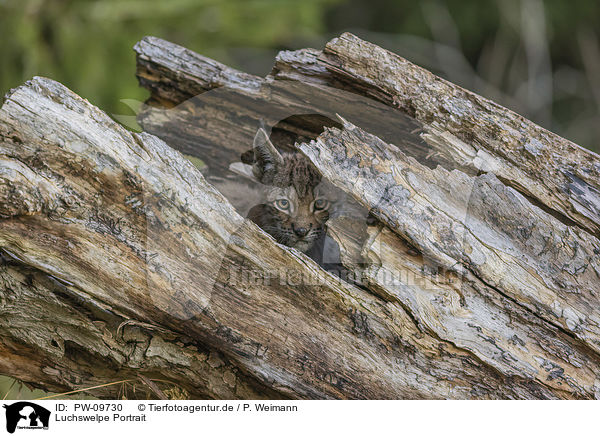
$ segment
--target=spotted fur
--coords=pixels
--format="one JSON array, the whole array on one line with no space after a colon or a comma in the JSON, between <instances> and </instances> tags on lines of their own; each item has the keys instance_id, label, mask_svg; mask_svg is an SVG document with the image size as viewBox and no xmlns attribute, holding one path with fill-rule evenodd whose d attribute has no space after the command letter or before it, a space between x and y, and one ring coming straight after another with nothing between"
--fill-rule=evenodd
<instances>
[{"instance_id":1,"label":"spotted fur","mask_svg":"<svg viewBox=\"0 0 600 436\"><path fill-rule=\"evenodd\" d=\"M280 243L307 253L323 235L325 230L325 223L329 217L329 207L331 203L326 186L322 184L320 175L311 163L300 153L279 153L270 141L264 130L259 129L254 142L254 150L253 173L256 179L266 187L264 202L252 208L247 216Z\"/></svg>"}]
</instances>

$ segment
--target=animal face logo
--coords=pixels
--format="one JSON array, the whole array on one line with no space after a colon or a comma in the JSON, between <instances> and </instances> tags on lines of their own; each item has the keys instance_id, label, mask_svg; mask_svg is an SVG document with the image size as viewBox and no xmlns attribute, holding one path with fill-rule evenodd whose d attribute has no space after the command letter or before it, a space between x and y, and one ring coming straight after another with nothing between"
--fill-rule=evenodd
<instances>
[{"instance_id":1,"label":"animal face logo","mask_svg":"<svg viewBox=\"0 0 600 436\"><path fill-rule=\"evenodd\" d=\"M9 433L14 433L17 428L25 428L29 429L38 428L48 429L51 412L43 407L33 403L24 401L22 401L8 405L4 405L6 417L6 428Z\"/></svg>"}]
</instances>

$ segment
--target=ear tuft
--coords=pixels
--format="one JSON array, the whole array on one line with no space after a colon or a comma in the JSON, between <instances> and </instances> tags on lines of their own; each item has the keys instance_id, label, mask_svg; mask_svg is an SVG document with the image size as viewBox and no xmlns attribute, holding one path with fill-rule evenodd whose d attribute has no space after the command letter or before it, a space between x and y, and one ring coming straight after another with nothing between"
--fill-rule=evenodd
<instances>
[{"instance_id":1,"label":"ear tuft","mask_svg":"<svg viewBox=\"0 0 600 436\"><path fill-rule=\"evenodd\" d=\"M254 161L252 169L253 173L257 180L264 184L270 184L273 182L275 175L284 163L283 157L277 150L270 140L265 130L261 126L258 130L255 136L253 145L254 155Z\"/></svg>"}]
</instances>

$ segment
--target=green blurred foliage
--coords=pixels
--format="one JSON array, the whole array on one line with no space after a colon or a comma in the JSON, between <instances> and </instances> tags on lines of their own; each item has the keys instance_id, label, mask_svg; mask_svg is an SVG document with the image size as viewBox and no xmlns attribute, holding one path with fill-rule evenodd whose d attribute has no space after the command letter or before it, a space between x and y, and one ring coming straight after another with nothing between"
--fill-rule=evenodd
<instances>
[{"instance_id":1,"label":"green blurred foliage","mask_svg":"<svg viewBox=\"0 0 600 436\"><path fill-rule=\"evenodd\" d=\"M449 11L459 33L463 54L474 66L485 47L499 32L504 33L507 38L520 39L521 33L517 23L520 19L520 0L443 0L438 1L378 0L347 0L329 8L326 12L326 28L335 33L346 29L365 34L372 32L414 35L430 39L434 38L428 23L436 12L433 6L443 6ZM550 48L552 61L556 65L565 63L573 66L582 65L578 49L578 30L584 28L600 30L600 1L586 1L544 0L542 3L546 13L547 43Z\"/></svg>"},{"instance_id":2,"label":"green blurred foliage","mask_svg":"<svg viewBox=\"0 0 600 436\"><path fill-rule=\"evenodd\" d=\"M59 81L100 107L111 113L124 109L118 103L120 99L145 99L146 93L136 85L133 45L146 35L154 35L180 44L226 63L238 64L236 54L247 48L247 57L270 57L271 64L277 48L310 42L324 31L321 11L336 0L308 0L296 1L274 0L143 0L0 0L0 92L3 93L35 75L47 76ZM250 58L246 63L254 69ZM259 63L258 68L264 68L264 63Z\"/></svg>"},{"instance_id":3,"label":"green blurred foliage","mask_svg":"<svg viewBox=\"0 0 600 436\"><path fill-rule=\"evenodd\" d=\"M600 1L532 0L348 0L332 6L326 11L326 29L334 34L347 30L399 54L449 80L503 104L546 128L593 150L600 152Z\"/></svg>"},{"instance_id":4,"label":"green blurred foliage","mask_svg":"<svg viewBox=\"0 0 600 436\"><path fill-rule=\"evenodd\" d=\"M486 96L583 145L597 150L600 143L600 52L598 40L600 1L532 0L169 0L0 0L0 92L3 93L35 75L44 75L59 81L111 114L133 115L134 111L120 100L144 100L147 93L136 84L133 45L145 35L153 35L172 41L237 68L259 75L268 74L277 50L310 46L320 48L331 37L348 30L398 53L448 79Z\"/></svg>"}]
</instances>

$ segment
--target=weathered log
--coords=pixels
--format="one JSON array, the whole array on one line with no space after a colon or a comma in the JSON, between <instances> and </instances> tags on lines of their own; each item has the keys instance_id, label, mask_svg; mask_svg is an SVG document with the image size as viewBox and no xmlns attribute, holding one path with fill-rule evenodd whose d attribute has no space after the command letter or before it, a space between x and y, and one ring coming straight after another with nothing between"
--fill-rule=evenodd
<instances>
[{"instance_id":1,"label":"weathered log","mask_svg":"<svg viewBox=\"0 0 600 436\"><path fill-rule=\"evenodd\" d=\"M168 310L179 330L171 330L159 321L172 296L162 291L175 292L176 276L194 272L169 267L152 235L153 229L160 232L160 225L175 225L178 209L204 182L194 179L195 170L176 153L150 135L129 133L102 112L57 83L46 79L36 78L7 95L0 113L0 242L3 263L0 267L0 316L2 328L0 335L0 371L38 387L56 391L67 391L120 380L136 380L139 373L162 380L161 387L205 398L268 397L279 394L245 376L218 351L187 336L177 319L185 309L180 302ZM122 385L93 391L101 397L115 398ZM202 195L221 209L219 195L208 188ZM166 232L160 239L181 238L180 234ZM175 214L169 224L161 219L164 212ZM194 237L191 227L185 237ZM187 284L193 287L194 279L190 277ZM154 308L144 315L144 307Z\"/></svg>"},{"instance_id":2,"label":"weathered log","mask_svg":"<svg viewBox=\"0 0 600 436\"><path fill-rule=\"evenodd\" d=\"M190 398L600 398L599 318L598 157L480 97L448 83L382 49L346 34L328 44L324 51L306 50L279 54L273 74L265 79L248 76L154 37L137 44L139 81L153 92L140 123L174 147L205 160L212 176L227 169L251 144L259 119L276 126L272 134L292 140L325 177L369 210L380 222L371 226L340 213L329 220L329 233L339 244L342 264L359 279L346 281L333 276L303 254L280 245L237 212L181 155L153 135L129 133L93 106L53 81L37 78L9 94L0 112L0 245L4 262L0 269L0 371L46 389L67 390L124 379L154 379L162 390L176 386ZM116 392L107 387L97 395L110 398ZM503 147L491 135L500 128Z\"/></svg>"},{"instance_id":3,"label":"weathered log","mask_svg":"<svg viewBox=\"0 0 600 436\"><path fill-rule=\"evenodd\" d=\"M171 43L149 36L135 45L138 63L137 74L140 84L152 92L138 119L145 131L155 134L183 153L201 158L214 173L221 174L233 162L240 160L240 155L249 149L260 122L264 122L269 128L274 127L272 138L277 146L291 148L297 139L313 139L327 126L338 126L336 113L388 140L401 138L411 149L411 155L432 166L440 162L449 163L439 154L434 161L429 155L435 150L413 132L421 126L410 117L391 110L384 104L361 95L307 81L275 80L271 77L260 78L237 71Z\"/></svg>"},{"instance_id":4,"label":"weathered log","mask_svg":"<svg viewBox=\"0 0 600 436\"><path fill-rule=\"evenodd\" d=\"M521 194L503 184L491 173L470 177L457 170L450 172L440 167L432 170L407 157L396 148L344 121L344 130L330 129L310 144L300 144L300 148L331 182L351 193L387 226L379 233L375 232L359 250L371 258L363 274L369 288L379 291L384 298L406 305L418 324L431 331L437 336L471 352L503 373L527 374L536 378L560 378L559 384L573 384L572 371L578 372L584 358L592 380L598 380L598 296L600 265L596 252L600 251L600 245L594 237L577 228L569 228L551 215L528 202ZM407 256L402 238L421 249L422 257ZM432 279L422 272L427 263L441 268L441 275ZM401 279L389 280L396 275Z\"/></svg>"},{"instance_id":5,"label":"weathered log","mask_svg":"<svg viewBox=\"0 0 600 436\"><path fill-rule=\"evenodd\" d=\"M424 157L430 154L432 149L438 153L434 162L445 164L447 169L459 168L466 173L491 172L569 224L574 223L598 236L600 232L600 165L596 154L542 128L534 123L495 103L446 81L392 53L346 33L327 44L324 50L303 50L279 53L270 77L266 81L251 75L241 81L242 73L158 38L146 38L136 45L139 83L152 92L149 104L160 103L168 108L182 103L202 92L219 88L230 91L227 95L245 95L273 85L273 80L302 82L302 88L315 87L311 94L332 93L331 89L349 91L399 109L394 119L390 119L390 113L382 110L372 113L377 105L361 106L357 118L337 110L345 119L401 147L405 153L427 163ZM164 123L145 122L142 116L142 125L167 140L173 146L195 156L199 146L193 140L209 141L209 136L220 130L209 126L183 146L181 135L171 138ZM424 130L416 140L405 134L412 129ZM285 106L301 102L301 96L295 96L296 100L275 101ZM252 137L246 137L242 141L230 140L236 144L248 144ZM296 107L296 114L306 113ZM315 105L313 111L320 109Z\"/></svg>"},{"instance_id":6,"label":"weathered log","mask_svg":"<svg viewBox=\"0 0 600 436\"><path fill-rule=\"evenodd\" d=\"M575 224L596 235L600 235L600 163L596 154L544 129L532 122L499 105L444 80L392 53L346 33L327 44L314 62L321 68L303 68L301 73L313 75L316 69L320 80L325 74L332 83L341 82L344 86L395 107L422 123L425 132L421 136L430 144L441 142L438 147L455 158L462 167L471 167L480 171L491 172L511 186L530 197L569 224ZM285 60L297 71L307 62L296 57L295 63Z\"/></svg>"},{"instance_id":7,"label":"weathered log","mask_svg":"<svg viewBox=\"0 0 600 436\"><path fill-rule=\"evenodd\" d=\"M559 364L532 351L544 338L561 336L572 345L559 344L552 354L561 355L560 351L582 346L598 350L598 260L597 219L599 162L596 155L544 130L510 111L441 79L393 54L346 33L328 44L323 52L308 50L280 53L270 80L299 81L320 91L323 86L347 90L368 96L398 110L397 119L404 126L410 126L403 114L414 118L423 142L429 145L444 168L428 169L429 163L413 150L415 141L405 142L406 135L394 137L395 148L372 137L355 141L353 148L335 147L348 129L331 136L320 148L321 140L299 148L314 160L325 176L353 195L437 265L455 270L464 289L458 293L461 305L466 304L464 293L500 295L510 309L499 310L496 303L483 304L473 301L468 305L480 307L481 313L466 312L457 332L443 325L456 326L460 316L454 313L449 319L439 307L435 310L417 290L406 291L399 301L411 307L411 314L425 314L436 334L470 349L481 358L507 372L507 367L518 366L520 372L532 370L540 377L546 377L534 367L546 366L554 376L566 370ZM398 263L399 256L388 253L388 259L375 255L376 266L360 272L387 296L398 294L398 290L377 286L377 274L402 271L419 277L423 262ZM514 323L518 313L529 321L538 316L551 331L522 342L506 322L498 329L498 319L504 317ZM347 262L356 272L361 253L374 253L373 247L355 246L344 253ZM334 222L329 227L343 248L349 248L353 237ZM379 133L386 127L363 124L363 128ZM424 195L422 210L410 202ZM477 335L487 335L488 345L472 339ZM583 352L594 363L597 355L589 350ZM402 157L402 166L392 162L399 152ZM372 234L368 241L376 246L381 242ZM153 60L150 56L138 64L146 67ZM153 39L154 48L168 43ZM388 113L382 122L383 126L394 117ZM374 168L370 178L361 168ZM388 243L384 246L405 246L404 242ZM207 134L199 128L196 135L201 138ZM161 125L151 126L160 136ZM406 174L404 180L389 174ZM498 136L509 146L499 146ZM383 150L380 154L369 154L369 150ZM598 378L596 374L590 378L596 386ZM440 291L444 286L428 284ZM583 344L568 338L577 336ZM382 169L372 163L381 161ZM177 82L188 87L185 79ZM581 365L576 359L568 364ZM465 334L460 330L475 330Z\"/></svg>"},{"instance_id":8,"label":"weathered log","mask_svg":"<svg viewBox=\"0 0 600 436\"><path fill-rule=\"evenodd\" d=\"M559 397L564 394L530 380L500 376L466 352L419 331L403 308L332 277L303 255L278 245L251 223L244 221L186 160L155 137L127 132L104 114L57 83L37 78L8 95L1 112L3 171L1 247L14 264L3 267L3 346L8 352L0 357L2 372L11 374L16 354L36 369L18 375L40 387L69 389L129 377L136 372L177 385L193 397L394 398L466 398L472 395L515 397ZM234 366L228 370L216 363L224 385L212 391L205 354L194 347L219 351ZM122 324L143 332L123 337L119 328ZM423 391L423 384L438 386L434 392ZM431 374L444 374L444 381ZM307 274L311 280L297 279Z\"/></svg>"}]
</instances>

